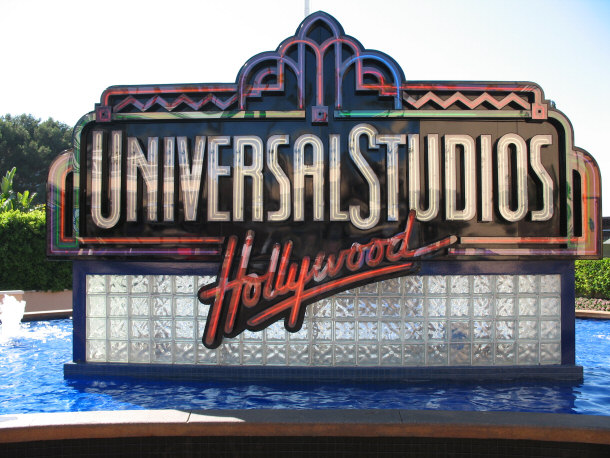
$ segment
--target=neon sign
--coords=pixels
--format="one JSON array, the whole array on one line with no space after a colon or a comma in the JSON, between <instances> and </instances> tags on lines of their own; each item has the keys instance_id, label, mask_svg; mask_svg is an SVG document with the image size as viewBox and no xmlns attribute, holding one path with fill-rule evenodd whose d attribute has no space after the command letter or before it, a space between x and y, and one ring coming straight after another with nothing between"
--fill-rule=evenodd
<instances>
[{"instance_id":1,"label":"neon sign","mask_svg":"<svg viewBox=\"0 0 610 458\"><path fill-rule=\"evenodd\" d=\"M48 254L68 258L204 260L219 263L218 283L199 292L200 299L212 304L203 343L211 347L245 329L259 329L283 316L288 329L297 330L306 303L351 286L411 272L423 256L432 260L576 258L597 257L601 254L600 173L591 155L574 147L570 122L544 99L541 88L532 83L446 82L408 82L399 66L390 56L366 48L345 33L337 21L321 11L305 19L295 34L273 51L254 56L245 64L234 83L151 86L117 86L106 89L95 111L84 116L74 129L74 148L58 157L49 173L48 206Z\"/></svg>"}]
</instances>

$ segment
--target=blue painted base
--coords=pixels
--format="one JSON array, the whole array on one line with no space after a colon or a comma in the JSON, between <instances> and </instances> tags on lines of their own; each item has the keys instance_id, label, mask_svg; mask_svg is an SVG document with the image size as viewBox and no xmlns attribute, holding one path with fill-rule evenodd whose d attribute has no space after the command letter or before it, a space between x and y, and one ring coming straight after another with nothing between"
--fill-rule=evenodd
<instances>
[{"instance_id":1,"label":"blue painted base","mask_svg":"<svg viewBox=\"0 0 610 458\"><path fill-rule=\"evenodd\" d=\"M233 366L206 366L108 363L69 363L64 365L64 378L90 377L129 377L155 379L219 381L275 381L312 382L399 382L454 381L509 381L542 380L581 382L583 378L583 366L568 365L480 367L466 366L420 367L327 367Z\"/></svg>"}]
</instances>

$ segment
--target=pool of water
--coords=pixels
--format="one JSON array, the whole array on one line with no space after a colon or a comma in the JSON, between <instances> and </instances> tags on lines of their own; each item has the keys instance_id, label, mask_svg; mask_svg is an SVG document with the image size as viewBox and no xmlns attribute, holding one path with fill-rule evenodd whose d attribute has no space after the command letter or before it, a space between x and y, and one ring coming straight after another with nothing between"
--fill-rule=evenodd
<instances>
[{"instance_id":1,"label":"pool of water","mask_svg":"<svg viewBox=\"0 0 610 458\"><path fill-rule=\"evenodd\" d=\"M576 346L577 364L584 366L584 380L583 384L538 382L516 383L410 383L383 383L325 384L205 382L147 381L131 379L85 379L63 380L63 364L72 358L72 323L69 319L56 321L24 323L20 335L9 340L0 340L0 414L135 409L219 409L284 408L300 409L321 408L387 408L498 411L523 411L610 415L610 321L592 320L576 320Z\"/></svg>"}]
</instances>

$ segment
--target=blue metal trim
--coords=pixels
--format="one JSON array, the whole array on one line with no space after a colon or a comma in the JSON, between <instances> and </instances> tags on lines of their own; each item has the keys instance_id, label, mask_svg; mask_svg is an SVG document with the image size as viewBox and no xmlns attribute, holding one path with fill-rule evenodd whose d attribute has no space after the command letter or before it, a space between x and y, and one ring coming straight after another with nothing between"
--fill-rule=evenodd
<instances>
[{"instance_id":1,"label":"blue metal trim","mask_svg":"<svg viewBox=\"0 0 610 458\"><path fill-rule=\"evenodd\" d=\"M562 275L561 306L561 343L562 365L575 365L575 273L574 262L568 262L569 265Z\"/></svg>"},{"instance_id":2,"label":"blue metal trim","mask_svg":"<svg viewBox=\"0 0 610 458\"><path fill-rule=\"evenodd\" d=\"M544 380L578 382L582 381L584 369L580 366L549 365L545 366L482 366L416 367L310 367L258 366L206 366L184 365L100 363L73 364L64 364L64 377L68 379L83 377L130 377L156 379L222 381L271 381L275 380L307 382L354 381L398 382L455 381L489 381Z\"/></svg>"},{"instance_id":3,"label":"blue metal trim","mask_svg":"<svg viewBox=\"0 0 610 458\"><path fill-rule=\"evenodd\" d=\"M74 362L86 362L86 270L82 267L83 262L77 261L73 261L73 295L72 299L73 305L73 358Z\"/></svg>"}]
</instances>

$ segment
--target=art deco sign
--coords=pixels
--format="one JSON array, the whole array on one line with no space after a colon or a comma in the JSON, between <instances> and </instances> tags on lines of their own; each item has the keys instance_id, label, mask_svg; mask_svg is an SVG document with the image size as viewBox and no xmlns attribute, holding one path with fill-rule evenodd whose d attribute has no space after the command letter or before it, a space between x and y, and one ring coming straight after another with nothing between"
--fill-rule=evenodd
<instances>
[{"instance_id":1,"label":"art deco sign","mask_svg":"<svg viewBox=\"0 0 610 458\"><path fill-rule=\"evenodd\" d=\"M156 86L118 86L107 88L94 112L84 116L74 129L74 148L58 157L49 172L48 213L48 255L76 258L171 259L219 262L218 284L200 291L200 300L212 303L204 343L211 347L246 328L259 329L282 317L289 329L299 329L305 304L353 286L411 272L420 259L502 259L598 257L600 253L600 173L591 155L574 147L570 122L544 98L541 88L531 83L447 82L416 82L406 80L401 68L390 56L366 49L327 14L320 12L307 17L294 35L281 43L276 51L258 54L245 63L235 83Z\"/></svg>"}]
</instances>

